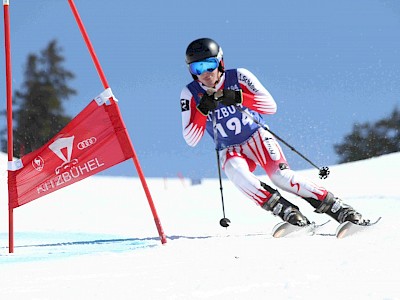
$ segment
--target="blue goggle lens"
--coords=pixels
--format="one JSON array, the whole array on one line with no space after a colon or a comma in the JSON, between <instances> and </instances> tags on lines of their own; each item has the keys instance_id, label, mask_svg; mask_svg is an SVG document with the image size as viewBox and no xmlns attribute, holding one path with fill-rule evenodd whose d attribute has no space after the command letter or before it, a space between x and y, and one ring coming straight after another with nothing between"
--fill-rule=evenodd
<instances>
[{"instance_id":1,"label":"blue goggle lens","mask_svg":"<svg viewBox=\"0 0 400 300\"><path fill-rule=\"evenodd\" d=\"M191 74L196 75L200 75L204 73L205 72L211 72L215 70L217 68L219 64L219 60L217 58L213 57L212 58L208 58L204 60L191 63L189 66L189 67Z\"/></svg>"}]
</instances>

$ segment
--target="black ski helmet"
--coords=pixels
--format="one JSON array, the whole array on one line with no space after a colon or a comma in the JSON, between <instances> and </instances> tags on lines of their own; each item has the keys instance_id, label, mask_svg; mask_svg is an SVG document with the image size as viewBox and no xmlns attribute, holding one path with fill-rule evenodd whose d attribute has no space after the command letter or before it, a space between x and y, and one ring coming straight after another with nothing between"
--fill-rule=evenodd
<instances>
[{"instance_id":1,"label":"black ski helmet","mask_svg":"<svg viewBox=\"0 0 400 300\"><path fill-rule=\"evenodd\" d=\"M211 57L216 57L219 61L219 68L218 66L219 71L224 72L223 53L222 48L218 44L218 43L213 40L209 38L201 38L191 42L188 46L186 50L186 61L187 65L193 62L199 61ZM193 78L196 79L198 77L192 74Z\"/></svg>"}]
</instances>

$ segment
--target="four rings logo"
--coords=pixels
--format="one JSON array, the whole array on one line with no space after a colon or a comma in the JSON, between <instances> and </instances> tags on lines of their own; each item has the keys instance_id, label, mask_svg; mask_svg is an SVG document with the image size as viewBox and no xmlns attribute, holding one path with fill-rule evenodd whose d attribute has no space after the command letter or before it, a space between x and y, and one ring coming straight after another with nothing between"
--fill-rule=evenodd
<instances>
[{"instance_id":1,"label":"four rings logo","mask_svg":"<svg viewBox=\"0 0 400 300\"><path fill-rule=\"evenodd\" d=\"M91 137L91 138L86 139L78 143L77 146L78 149L81 150L85 149L91 146L96 143L97 139L95 137Z\"/></svg>"}]
</instances>

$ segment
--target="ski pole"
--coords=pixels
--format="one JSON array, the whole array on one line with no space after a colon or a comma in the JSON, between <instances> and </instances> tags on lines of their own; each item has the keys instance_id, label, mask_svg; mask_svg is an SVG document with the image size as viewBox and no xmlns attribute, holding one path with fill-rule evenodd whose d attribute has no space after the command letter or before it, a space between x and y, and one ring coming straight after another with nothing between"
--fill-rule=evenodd
<instances>
[{"instance_id":1,"label":"ski pole","mask_svg":"<svg viewBox=\"0 0 400 300\"><path fill-rule=\"evenodd\" d=\"M319 170L319 177L322 179L326 179L330 173L330 171L328 167L319 167L315 164L309 159L280 137L272 131L265 125L256 120L253 115L241 107L240 106L236 106L237 109L241 112L245 114L249 117L258 125L265 130L272 134L273 136L284 144L294 152L297 154L309 163L314 167Z\"/></svg>"},{"instance_id":2,"label":"ski pole","mask_svg":"<svg viewBox=\"0 0 400 300\"><path fill-rule=\"evenodd\" d=\"M230 221L225 215L225 210L224 203L223 190L221 174L220 158L219 151L217 145L217 124L216 122L215 109L212 115L213 127L214 142L216 147L217 164L218 168L218 172L220 189L222 207L223 213L223 217L220 221L220 225L225 228L229 226Z\"/></svg>"}]
</instances>

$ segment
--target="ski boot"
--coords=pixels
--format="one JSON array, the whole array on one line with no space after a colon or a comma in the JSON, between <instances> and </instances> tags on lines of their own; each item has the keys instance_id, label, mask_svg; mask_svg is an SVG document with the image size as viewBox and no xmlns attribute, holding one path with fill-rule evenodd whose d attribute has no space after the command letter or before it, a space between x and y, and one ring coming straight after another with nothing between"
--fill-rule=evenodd
<instances>
[{"instance_id":1,"label":"ski boot","mask_svg":"<svg viewBox=\"0 0 400 300\"><path fill-rule=\"evenodd\" d=\"M360 224L364 222L361 214L357 212L354 208L342 202L343 201L335 196L331 193L329 191L324 200L320 201L311 198L305 199L315 208L316 208L315 212L320 213L326 213L338 222L343 223L349 221L355 224Z\"/></svg>"},{"instance_id":2,"label":"ski boot","mask_svg":"<svg viewBox=\"0 0 400 300\"><path fill-rule=\"evenodd\" d=\"M311 223L309 221L299 210L299 208L281 196L279 192L266 185L266 184L261 182L262 187L272 194L268 201L263 204L261 207L268 211L271 211L273 215L279 216L282 220L296 226L305 226Z\"/></svg>"}]
</instances>

